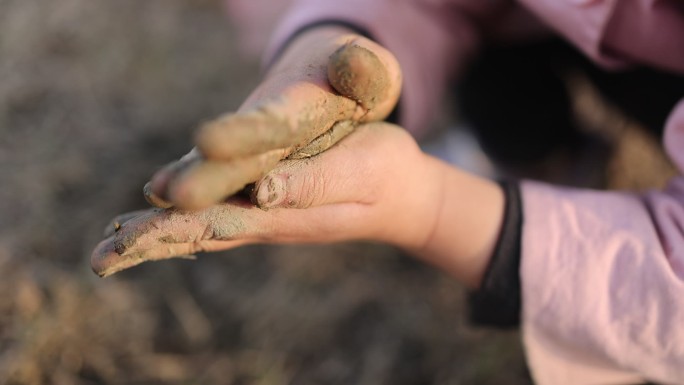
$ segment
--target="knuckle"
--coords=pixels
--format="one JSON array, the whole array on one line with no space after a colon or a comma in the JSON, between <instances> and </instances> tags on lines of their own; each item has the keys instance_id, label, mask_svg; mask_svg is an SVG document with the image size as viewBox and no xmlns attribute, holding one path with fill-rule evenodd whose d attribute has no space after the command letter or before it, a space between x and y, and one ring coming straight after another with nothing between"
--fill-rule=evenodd
<instances>
[{"instance_id":1,"label":"knuckle","mask_svg":"<svg viewBox=\"0 0 684 385\"><path fill-rule=\"evenodd\" d=\"M296 206L300 208L309 208L315 206L317 203L322 201L325 196L327 188L327 181L321 171L313 171L305 175L298 187L298 191L296 193L297 200L288 199L288 205L292 206Z\"/></svg>"}]
</instances>

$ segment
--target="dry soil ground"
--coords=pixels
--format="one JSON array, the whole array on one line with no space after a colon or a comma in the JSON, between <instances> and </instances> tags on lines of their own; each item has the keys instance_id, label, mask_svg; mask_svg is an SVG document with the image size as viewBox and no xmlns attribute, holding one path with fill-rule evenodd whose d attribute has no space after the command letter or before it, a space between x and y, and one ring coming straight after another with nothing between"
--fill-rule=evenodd
<instances>
[{"instance_id":1,"label":"dry soil ground","mask_svg":"<svg viewBox=\"0 0 684 385\"><path fill-rule=\"evenodd\" d=\"M12 384L124 384L147 383L198 384L528 384L517 332L491 332L467 326L460 285L443 274L381 245L357 244L308 247L251 247L202 257L197 261L170 261L147 264L103 281L90 272L88 256L109 219L118 213L145 207L140 188L156 168L188 150L194 124L235 108L256 80L257 63L239 58L232 31L215 0L58 0L0 0L0 382ZM639 138L625 148L627 161L643 147ZM626 175L623 187L636 179Z\"/></svg>"}]
</instances>

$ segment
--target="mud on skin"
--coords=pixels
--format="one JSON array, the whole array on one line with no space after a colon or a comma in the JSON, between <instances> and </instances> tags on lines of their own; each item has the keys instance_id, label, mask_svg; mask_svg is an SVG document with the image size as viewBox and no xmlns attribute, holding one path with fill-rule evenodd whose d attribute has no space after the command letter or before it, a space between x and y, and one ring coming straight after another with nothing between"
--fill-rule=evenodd
<instances>
[{"instance_id":1,"label":"mud on skin","mask_svg":"<svg viewBox=\"0 0 684 385\"><path fill-rule=\"evenodd\" d=\"M228 205L215 206L197 212L192 216L194 224L180 223L172 202L183 202L182 209L201 209L241 190L247 184L259 181L283 159L299 159L311 157L327 150L352 132L360 121L385 117L368 115L379 103L388 102L391 85L388 70L375 53L354 43L348 43L336 50L329 58L326 71L328 84L340 95L332 95L320 88L311 91L325 93L312 103L299 107L297 115L287 116L288 99L284 97L266 102L252 111L225 115L204 125L198 133L199 152L195 150L179 161L167 166L167 174L145 185L143 192L148 202L159 209L117 218L119 226L109 225L106 235L112 237L99 245L92 258L93 269L98 275L105 276L146 261L177 257L180 248L174 245L184 245L193 252L202 250L201 240L229 240L247 231L247 226L240 218L241 208ZM252 200L256 203L271 202L279 198L280 193ZM237 138L230 128L235 124L249 126L251 130L240 130ZM165 191L164 197L157 195L153 191Z\"/></svg>"},{"instance_id":2,"label":"mud on skin","mask_svg":"<svg viewBox=\"0 0 684 385\"><path fill-rule=\"evenodd\" d=\"M386 99L390 86L389 75L386 68L375 53L363 47L351 44L340 47L331 57L328 68L328 78L331 85L342 95L356 101L367 110L373 109L377 103Z\"/></svg>"},{"instance_id":3,"label":"mud on skin","mask_svg":"<svg viewBox=\"0 0 684 385\"><path fill-rule=\"evenodd\" d=\"M105 230L112 235L100 244L93 253L91 260L93 271L100 276L106 276L149 260L159 260L173 258L189 258L191 254L206 249L204 242L227 241L254 231L241 219L245 210L259 210L229 203L194 212L190 212L176 209L153 209L134 213L134 218L126 214L118 217L111 223L122 223L118 231L111 225Z\"/></svg>"},{"instance_id":4,"label":"mud on skin","mask_svg":"<svg viewBox=\"0 0 684 385\"><path fill-rule=\"evenodd\" d=\"M166 208L174 205L186 209L197 209L205 207L237 192L247 184L255 182L274 167L276 162L293 154L292 158L310 157L325 150L333 145L353 129L328 132L336 124L346 121L358 122L382 117L368 115L379 103L388 102L390 83L388 70L375 53L354 43L348 43L343 45L328 58L327 67L322 69L327 84L340 95L335 95L315 86L302 93L297 86L288 92L293 93L265 100L252 110L225 115L203 125L198 132L196 140L201 157L189 157L167 167L164 178L155 177L151 186L146 189L145 196L153 206ZM263 162L257 155L280 148L281 152L275 162ZM297 100L307 100L307 92L316 95L309 104L299 105L295 116L288 112L292 106L298 105ZM216 167L222 163L228 167Z\"/></svg>"}]
</instances>

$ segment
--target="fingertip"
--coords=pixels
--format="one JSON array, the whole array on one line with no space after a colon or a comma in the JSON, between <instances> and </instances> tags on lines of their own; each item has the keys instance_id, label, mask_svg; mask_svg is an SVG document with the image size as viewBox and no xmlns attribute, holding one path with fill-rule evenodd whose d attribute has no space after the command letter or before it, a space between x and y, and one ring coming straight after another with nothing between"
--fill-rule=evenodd
<instances>
[{"instance_id":1,"label":"fingertip","mask_svg":"<svg viewBox=\"0 0 684 385\"><path fill-rule=\"evenodd\" d=\"M193 210L205 208L222 201L243 189L247 185L260 179L268 172L273 169L286 153L284 149L277 149L255 156L229 162L215 161L205 161L197 164L193 167L186 170L171 181L168 188L168 198L177 207L182 209Z\"/></svg>"},{"instance_id":2,"label":"fingertip","mask_svg":"<svg viewBox=\"0 0 684 385\"><path fill-rule=\"evenodd\" d=\"M286 203L287 189L287 182L284 176L276 174L270 174L259 181L255 187L253 194L253 199L258 207L265 209L269 209L279 207Z\"/></svg>"},{"instance_id":3,"label":"fingertip","mask_svg":"<svg viewBox=\"0 0 684 385\"><path fill-rule=\"evenodd\" d=\"M156 172L149 183L143 188L143 192L146 199L150 204L156 207L163 208L173 207L175 202L170 195L170 189L173 183L188 170L201 163L202 158L194 148L190 153L187 154L177 161L171 162Z\"/></svg>"},{"instance_id":4,"label":"fingertip","mask_svg":"<svg viewBox=\"0 0 684 385\"><path fill-rule=\"evenodd\" d=\"M168 199L178 208L184 210L199 210L210 206L219 202L226 197L239 190L241 186L231 189L229 185L231 181L230 176L222 170L226 166L216 162L205 161L185 170L170 181L167 189Z\"/></svg>"},{"instance_id":5,"label":"fingertip","mask_svg":"<svg viewBox=\"0 0 684 385\"><path fill-rule=\"evenodd\" d=\"M115 251L114 240L113 236L102 241L96 246L91 255L91 268L95 274L102 278L109 276L128 267L130 267L142 262L142 260L138 261L129 257L125 257L119 254Z\"/></svg>"},{"instance_id":6,"label":"fingertip","mask_svg":"<svg viewBox=\"0 0 684 385\"><path fill-rule=\"evenodd\" d=\"M342 95L356 102L367 111L357 120L366 122L383 120L393 111L399 99L402 85L402 72L398 61L394 55L388 50L372 40L362 37L357 37L342 46L329 58L328 67L328 79L331 86Z\"/></svg>"},{"instance_id":7,"label":"fingertip","mask_svg":"<svg viewBox=\"0 0 684 385\"><path fill-rule=\"evenodd\" d=\"M328 78L331 85L341 94L360 103L366 109L372 109L380 102L386 99L390 83L388 70L373 51L354 43L349 43L342 46L331 55L328 66Z\"/></svg>"},{"instance_id":8,"label":"fingertip","mask_svg":"<svg viewBox=\"0 0 684 385\"><path fill-rule=\"evenodd\" d=\"M168 196L173 203L175 207L184 210L197 210L208 207L216 202L220 198L212 199L215 194L211 194L207 189L202 189L203 185L198 182L191 180L186 180L190 178L181 178L169 186Z\"/></svg>"},{"instance_id":9,"label":"fingertip","mask_svg":"<svg viewBox=\"0 0 684 385\"><path fill-rule=\"evenodd\" d=\"M194 135L194 141L197 149L208 159L218 159L225 158L230 156L230 144L224 142L227 140L225 131L228 125L227 118L224 117L202 124L196 131Z\"/></svg>"},{"instance_id":10,"label":"fingertip","mask_svg":"<svg viewBox=\"0 0 684 385\"><path fill-rule=\"evenodd\" d=\"M172 203L168 201L163 199L158 195L153 192L152 183L151 181L145 184L143 188L143 194L147 202L151 205L155 207L164 209L173 207Z\"/></svg>"},{"instance_id":11,"label":"fingertip","mask_svg":"<svg viewBox=\"0 0 684 385\"><path fill-rule=\"evenodd\" d=\"M149 182L143 187L143 192L147 199L148 192L144 189L148 188L149 195L154 195L159 198L163 200L167 200L167 188L173 174L170 169L169 164L167 166L158 171L154 174Z\"/></svg>"}]
</instances>

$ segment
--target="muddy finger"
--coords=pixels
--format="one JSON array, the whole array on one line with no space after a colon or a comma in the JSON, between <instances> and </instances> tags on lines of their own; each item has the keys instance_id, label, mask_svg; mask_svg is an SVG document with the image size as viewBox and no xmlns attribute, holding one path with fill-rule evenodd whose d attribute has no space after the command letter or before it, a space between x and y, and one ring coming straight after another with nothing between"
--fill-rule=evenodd
<instances>
[{"instance_id":1,"label":"muddy finger","mask_svg":"<svg viewBox=\"0 0 684 385\"><path fill-rule=\"evenodd\" d=\"M97 275L104 278L118 272L137 265L147 261L175 258L194 259L194 256L190 254L183 254L181 249L189 249L189 245L182 248L176 249L182 253L178 255L166 253L162 257L161 253L157 253L153 257L152 253L134 253L123 255L118 254L114 248L114 244L110 238L103 241L95 248L91 257L91 268Z\"/></svg>"},{"instance_id":2,"label":"muddy finger","mask_svg":"<svg viewBox=\"0 0 684 385\"><path fill-rule=\"evenodd\" d=\"M200 162L202 158L197 150L194 149L176 161L170 163L165 166L154 174L152 178L143 188L143 194L148 203L155 207L162 208L169 208L174 205L168 200L168 190L170 182L185 170Z\"/></svg>"},{"instance_id":3,"label":"muddy finger","mask_svg":"<svg viewBox=\"0 0 684 385\"><path fill-rule=\"evenodd\" d=\"M364 112L355 101L338 95L331 89L326 76L322 84L302 82L289 86L278 93L278 97L262 103L254 110L230 114L205 124L197 131L195 141L198 148L205 158L213 160L231 160L254 155L281 148L300 148L332 127L335 122L363 116Z\"/></svg>"},{"instance_id":4,"label":"muddy finger","mask_svg":"<svg viewBox=\"0 0 684 385\"><path fill-rule=\"evenodd\" d=\"M235 240L245 235L251 227L245 223L246 211L251 209L230 205L223 205L196 212L188 212L175 209L165 210L156 209L147 211L129 220L111 236L103 241L96 247L91 256L92 271L101 276L106 276L146 261L173 258L187 258L197 252L224 249L246 243L247 239Z\"/></svg>"},{"instance_id":5,"label":"muddy finger","mask_svg":"<svg viewBox=\"0 0 684 385\"><path fill-rule=\"evenodd\" d=\"M199 149L206 158L216 160L229 160L253 155L274 149L288 147L300 140L296 127L296 123L284 115L266 107L251 111L225 115L202 125L196 135L196 142Z\"/></svg>"},{"instance_id":6,"label":"muddy finger","mask_svg":"<svg viewBox=\"0 0 684 385\"><path fill-rule=\"evenodd\" d=\"M360 120L367 121L383 120L392 110L397 103L401 87L401 73L395 58L386 50L368 39L357 39L342 46L330 56L327 71L328 79L332 87L342 95L355 101L367 111L366 115Z\"/></svg>"},{"instance_id":7,"label":"muddy finger","mask_svg":"<svg viewBox=\"0 0 684 385\"><path fill-rule=\"evenodd\" d=\"M356 125L350 121L342 121L335 124L332 128L321 135L305 146L289 156L288 159L302 159L312 157L321 153L329 149L352 132Z\"/></svg>"},{"instance_id":8,"label":"muddy finger","mask_svg":"<svg viewBox=\"0 0 684 385\"><path fill-rule=\"evenodd\" d=\"M401 72L397 61L391 53L373 41L363 38L354 38L347 42L340 42L334 47L330 47L331 54L323 66L311 66L303 68L290 79L281 79L266 83L254 93L255 99L247 102L248 109L232 114L228 114L202 125L197 132L195 140L200 152L209 160L230 160L254 155L280 148L301 148L328 130L337 122L345 120L366 121L381 120L390 114L397 102L401 87Z\"/></svg>"},{"instance_id":9,"label":"muddy finger","mask_svg":"<svg viewBox=\"0 0 684 385\"><path fill-rule=\"evenodd\" d=\"M169 183L168 194L168 199L178 208L193 210L204 208L220 202L244 188L248 184L258 180L275 166L285 155L285 150L275 150L257 156L235 160L231 162L211 161L201 162L186 170Z\"/></svg>"}]
</instances>

